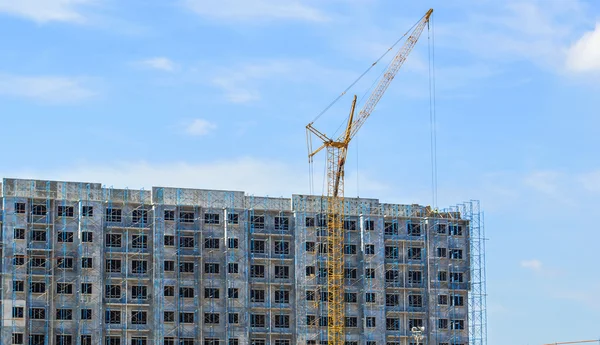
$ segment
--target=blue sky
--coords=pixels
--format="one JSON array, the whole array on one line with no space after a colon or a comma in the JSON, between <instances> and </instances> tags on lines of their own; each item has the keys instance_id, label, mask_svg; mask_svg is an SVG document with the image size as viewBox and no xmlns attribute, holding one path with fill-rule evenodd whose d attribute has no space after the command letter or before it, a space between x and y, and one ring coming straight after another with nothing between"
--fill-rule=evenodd
<instances>
[{"instance_id":1,"label":"blue sky","mask_svg":"<svg viewBox=\"0 0 600 345\"><path fill-rule=\"evenodd\" d=\"M0 0L0 111L4 160L0 165L0 176L100 182L114 187L147 188L158 185L245 190L258 195L285 196L309 191L304 126L313 118L431 7L435 8L433 33L435 40L438 192L440 208L471 199L480 199L485 213L487 236L489 345L542 344L555 341L600 338L600 270L595 253L600 236L595 220L600 201L600 167L597 150L600 144L600 3L594 0L453 1L299 0L143 1L89 0ZM351 146L347 170L347 196L377 197L384 202L431 204L428 44L433 44L426 31L378 106ZM352 94L347 95L314 125L329 134L347 117ZM383 69L378 65L351 91L362 97ZM318 172L315 192L321 192ZM320 155L315 171L322 171Z\"/></svg>"}]
</instances>

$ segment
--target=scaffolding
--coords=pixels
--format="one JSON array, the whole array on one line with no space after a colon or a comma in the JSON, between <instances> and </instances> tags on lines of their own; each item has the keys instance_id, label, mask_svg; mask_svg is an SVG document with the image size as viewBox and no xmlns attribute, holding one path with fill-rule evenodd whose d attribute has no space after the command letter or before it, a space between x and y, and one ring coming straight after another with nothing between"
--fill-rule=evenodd
<instances>
[{"instance_id":1,"label":"scaffolding","mask_svg":"<svg viewBox=\"0 0 600 345\"><path fill-rule=\"evenodd\" d=\"M245 291L241 291L244 286L243 281L247 280L246 274L248 269L243 263L244 256L241 255L240 246L240 209L236 207L236 192L225 192L224 219L224 240L225 264L227 271L225 282L226 304L226 309L225 314L227 318L226 325L226 336L228 340L236 339L239 344L241 334L244 338L248 338L243 330L247 328L246 305L239 302L244 300L240 296L246 296Z\"/></svg>"},{"instance_id":2,"label":"scaffolding","mask_svg":"<svg viewBox=\"0 0 600 345\"><path fill-rule=\"evenodd\" d=\"M0 344L63 345L327 345L328 339L328 318L327 258L329 254L326 197L294 194L291 199L253 196L242 192L156 187L152 191L120 189L89 183L4 179L2 185L2 287ZM344 342L349 345L409 345L415 343L411 327L424 326L423 345L454 344L486 345L484 220L478 201L471 201L437 213L424 206L380 203L377 199L344 198L342 223L343 243Z\"/></svg>"},{"instance_id":3,"label":"scaffolding","mask_svg":"<svg viewBox=\"0 0 600 345\"><path fill-rule=\"evenodd\" d=\"M85 320L81 318L77 326L78 330L77 341L82 345L103 345L102 335L105 335L104 318L105 306L103 298L104 282L103 276L104 262L102 262L104 242L102 212L97 212L93 216L93 207L100 211L102 197L99 193L106 193L99 185L79 183L62 182L63 200L72 202L77 212L74 218L77 228L78 249L81 258L86 257L92 258L92 268L86 270L85 274L77 274L76 289L79 295L74 297L79 301L81 307L90 311L89 319ZM92 207L92 215L88 207ZM94 336L100 334L101 336Z\"/></svg>"},{"instance_id":4,"label":"scaffolding","mask_svg":"<svg viewBox=\"0 0 600 345\"><path fill-rule=\"evenodd\" d=\"M154 219L152 230L153 232L153 270L152 274L153 284L153 299L154 303L153 314L153 345L159 345L166 344L165 340L164 317L164 312L166 307L165 286L164 272L165 236L165 219L166 211L164 207L164 188L158 188L152 191L154 209L153 207Z\"/></svg>"},{"instance_id":5,"label":"scaffolding","mask_svg":"<svg viewBox=\"0 0 600 345\"><path fill-rule=\"evenodd\" d=\"M485 241L484 216L481 210L479 201L475 200L471 200L470 202L462 204L461 210L466 216L469 221L470 256L470 282L469 297L468 301L469 305L469 337L471 345L487 345L487 309L486 304L487 292L486 288Z\"/></svg>"}]
</instances>

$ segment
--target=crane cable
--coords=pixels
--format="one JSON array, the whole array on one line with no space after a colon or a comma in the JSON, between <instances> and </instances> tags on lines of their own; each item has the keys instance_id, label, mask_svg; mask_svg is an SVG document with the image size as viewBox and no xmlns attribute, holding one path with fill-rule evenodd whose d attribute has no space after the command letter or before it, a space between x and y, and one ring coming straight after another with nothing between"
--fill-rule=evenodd
<instances>
[{"instance_id":1,"label":"crane cable","mask_svg":"<svg viewBox=\"0 0 600 345\"><path fill-rule=\"evenodd\" d=\"M398 39L374 62L355 80L337 97L318 114L310 123L314 123L336 103L355 85L367 74L391 51L419 24L425 16L425 14L416 22ZM309 191L312 196L314 193L314 163L311 157L309 160ZM311 137L307 132L307 146L310 154L312 146L311 141ZM375 84L381 77L385 71L385 68L380 75L371 86L372 89ZM368 89L361 98L364 98L369 89ZM358 193L358 176L357 178L357 195ZM336 134L343 124L336 130ZM326 176L326 166L325 169L325 174L324 179ZM323 192L325 187L323 186Z\"/></svg>"},{"instance_id":2,"label":"crane cable","mask_svg":"<svg viewBox=\"0 0 600 345\"><path fill-rule=\"evenodd\" d=\"M360 198L360 183L359 176L360 178L359 169L359 148L358 141L359 133L354 138L354 142L356 154L356 192L357 198ZM359 97L357 102L361 102L367 95L370 92L374 89L376 85L381 79L385 73L389 68L393 61L392 59L381 71L377 78L375 78L374 82L365 90L361 97ZM335 133L334 137L336 137L337 133L344 124L342 123ZM382 59L380 58L378 61Z\"/></svg>"},{"instance_id":3,"label":"crane cable","mask_svg":"<svg viewBox=\"0 0 600 345\"><path fill-rule=\"evenodd\" d=\"M417 26L422 20L426 16L424 15L414 24L384 53L368 68L354 81L337 97L323 110L315 117L311 123L315 122L325 113L357 83L378 63L392 50L394 49L397 44Z\"/></svg>"},{"instance_id":4,"label":"crane cable","mask_svg":"<svg viewBox=\"0 0 600 345\"><path fill-rule=\"evenodd\" d=\"M430 128L431 132L430 136L431 154L431 172L432 196L432 205L434 209L437 209L438 197L438 192L437 187L438 183L437 160L437 141L436 108L436 102L435 93L436 89L435 80L435 30L433 16L432 16L428 24L428 59L429 87L429 106Z\"/></svg>"}]
</instances>

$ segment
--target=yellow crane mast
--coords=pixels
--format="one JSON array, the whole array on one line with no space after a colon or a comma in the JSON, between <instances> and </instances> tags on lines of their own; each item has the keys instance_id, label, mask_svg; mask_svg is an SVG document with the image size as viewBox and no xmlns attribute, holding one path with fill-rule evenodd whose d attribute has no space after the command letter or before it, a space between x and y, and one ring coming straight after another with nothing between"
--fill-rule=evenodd
<instances>
[{"instance_id":1,"label":"yellow crane mast","mask_svg":"<svg viewBox=\"0 0 600 345\"><path fill-rule=\"evenodd\" d=\"M370 115L417 42L423 30L428 23L434 9L430 9L416 25L413 31L399 50L355 119L354 114L357 98L354 96L346 128L343 134L335 141L313 127L313 121L306 126L309 137L311 132L324 143L314 151L309 147L309 162L320 151L325 148L327 153L327 227L328 231L327 242L327 293L328 345L344 345L345 339L344 327L345 323L344 278L344 233L343 228L344 202L344 170L349 143Z\"/></svg>"}]
</instances>

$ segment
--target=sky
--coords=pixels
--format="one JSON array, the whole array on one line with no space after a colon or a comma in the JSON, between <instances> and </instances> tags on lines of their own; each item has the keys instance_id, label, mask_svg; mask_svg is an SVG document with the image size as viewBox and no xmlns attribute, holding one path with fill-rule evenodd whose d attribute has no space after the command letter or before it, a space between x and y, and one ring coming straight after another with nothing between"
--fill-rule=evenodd
<instances>
[{"instance_id":1,"label":"sky","mask_svg":"<svg viewBox=\"0 0 600 345\"><path fill-rule=\"evenodd\" d=\"M314 184L309 183L305 127L432 7L433 19L375 110L351 143L347 166L346 195L377 198L383 202L432 204L442 208L473 199L481 200L487 237L488 345L531 345L562 341L600 338L600 269L595 251L600 240L600 230L594 225L600 202L600 116L600 2L593 0L464 0L446 1L338 0L143 0L0 0L0 134L4 159L0 163L0 176L97 182L117 188L149 188L157 186L242 190L250 194L289 197L293 193L322 193L323 154L315 157ZM359 108L393 55L389 54L313 125L331 136L348 115L353 93L359 96ZM433 189L431 155L432 113L435 118L437 188Z\"/></svg>"}]
</instances>

